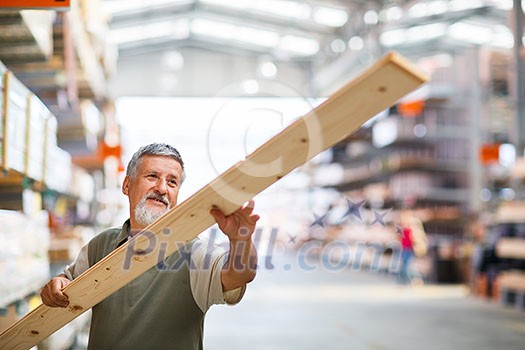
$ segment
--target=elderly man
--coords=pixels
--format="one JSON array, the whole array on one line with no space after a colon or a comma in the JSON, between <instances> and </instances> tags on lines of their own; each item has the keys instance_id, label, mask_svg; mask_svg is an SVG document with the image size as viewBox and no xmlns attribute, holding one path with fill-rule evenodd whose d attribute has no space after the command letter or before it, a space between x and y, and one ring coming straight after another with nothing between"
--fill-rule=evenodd
<instances>
[{"instance_id":1,"label":"elderly man","mask_svg":"<svg viewBox=\"0 0 525 350\"><path fill-rule=\"evenodd\" d=\"M157 265L111 295L93 308L89 340L89 349L202 349L204 315L211 305L224 303L235 304L242 298L247 284L255 278L256 252L251 240L259 216L253 213L253 200L227 217L219 209L212 209L210 213L231 242L229 254L220 248L212 246L198 239L192 241L162 262L163 269ZM67 307L69 298L62 291L72 280L157 219L177 204L177 196L184 177L184 164L177 150L168 144L150 144L139 149L130 160L121 191L129 198L130 218L121 227L108 229L95 236L80 252L74 263L66 268L64 273L50 280L40 294L45 305L53 307ZM187 263L180 262L189 257Z\"/></svg>"}]
</instances>

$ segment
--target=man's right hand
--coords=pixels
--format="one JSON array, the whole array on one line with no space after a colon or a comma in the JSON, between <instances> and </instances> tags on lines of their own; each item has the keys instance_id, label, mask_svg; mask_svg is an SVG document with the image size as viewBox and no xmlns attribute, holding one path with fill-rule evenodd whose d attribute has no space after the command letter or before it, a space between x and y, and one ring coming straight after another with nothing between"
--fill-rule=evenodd
<instances>
[{"instance_id":1,"label":"man's right hand","mask_svg":"<svg viewBox=\"0 0 525 350\"><path fill-rule=\"evenodd\" d=\"M69 303L68 296L62 292L62 289L66 287L71 281L66 278L64 274L62 274L53 278L45 285L40 294L42 300L45 305L52 307L67 307Z\"/></svg>"}]
</instances>

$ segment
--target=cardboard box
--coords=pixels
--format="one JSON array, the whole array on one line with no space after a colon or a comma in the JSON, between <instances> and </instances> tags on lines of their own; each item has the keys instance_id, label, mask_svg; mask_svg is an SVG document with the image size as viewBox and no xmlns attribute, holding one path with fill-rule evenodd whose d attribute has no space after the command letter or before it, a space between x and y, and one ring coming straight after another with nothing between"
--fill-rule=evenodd
<instances>
[{"instance_id":1,"label":"cardboard box","mask_svg":"<svg viewBox=\"0 0 525 350\"><path fill-rule=\"evenodd\" d=\"M51 113L39 98L33 94L28 95L28 112L26 130L26 136L27 144L25 162L25 172L29 178L42 182L44 170L45 130L46 132L46 120Z\"/></svg>"},{"instance_id":2,"label":"cardboard box","mask_svg":"<svg viewBox=\"0 0 525 350\"><path fill-rule=\"evenodd\" d=\"M9 70L4 76L4 80L3 119L4 128L3 131L2 168L9 170L15 170L21 173L25 172L26 135L27 115L27 102L29 91Z\"/></svg>"},{"instance_id":3,"label":"cardboard box","mask_svg":"<svg viewBox=\"0 0 525 350\"><path fill-rule=\"evenodd\" d=\"M57 147L57 130L58 126L56 117L54 115L50 114L45 122L44 143L43 171L43 178L44 183L47 175L47 165L50 161L51 154L53 150Z\"/></svg>"},{"instance_id":4,"label":"cardboard box","mask_svg":"<svg viewBox=\"0 0 525 350\"><path fill-rule=\"evenodd\" d=\"M5 80L5 75L7 71L6 67L0 62L0 168L3 167L3 143L4 135L3 131L5 126L4 123L4 115L5 113L4 108L5 88L4 84Z\"/></svg>"},{"instance_id":5,"label":"cardboard box","mask_svg":"<svg viewBox=\"0 0 525 350\"><path fill-rule=\"evenodd\" d=\"M51 149L46 157L45 172L45 176L44 181L48 188L63 193L69 193L72 179L72 165L71 156L68 152L56 146L55 148Z\"/></svg>"}]
</instances>

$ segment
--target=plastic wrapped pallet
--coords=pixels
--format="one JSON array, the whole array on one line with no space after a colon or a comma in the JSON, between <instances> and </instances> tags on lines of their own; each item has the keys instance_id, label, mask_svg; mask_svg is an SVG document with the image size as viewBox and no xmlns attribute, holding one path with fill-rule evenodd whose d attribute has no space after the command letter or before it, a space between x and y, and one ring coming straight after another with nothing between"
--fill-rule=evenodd
<instances>
[{"instance_id":1,"label":"plastic wrapped pallet","mask_svg":"<svg viewBox=\"0 0 525 350\"><path fill-rule=\"evenodd\" d=\"M46 157L45 171L44 176L44 181L48 188L61 193L69 193L72 179L72 165L71 156L68 152L56 146L55 148L51 149L49 153Z\"/></svg>"},{"instance_id":2,"label":"plastic wrapped pallet","mask_svg":"<svg viewBox=\"0 0 525 350\"><path fill-rule=\"evenodd\" d=\"M9 170L15 170L23 174L25 170L26 136L27 100L30 92L9 70L4 76L4 90L2 116L4 126L3 131L2 168Z\"/></svg>"},{"instance_id":3,"label":"plastic wrapped pallet","mask_svg":"<svg viewBox=\"0 0 525 350\"><path fill-rule=\"evenodd\" d=\"M69 192L75 196L79 199L87 203L91 202L94 198L95 190L95 183L93 177L85 170L77 166L72 166L72 176L71 187Z\"/></svg>"},{"instance_id":4,"label":"plastic wrapped pallet","mask_svg":"<svg viewBox=\"0 0 525 350\"><path fill-rule=\"evenodd\" d=\"M16 211L0 210L0 250L0 276L3 286L0 290L0 306L5 306L30 294L39 289L50 278L48 252L50 238L47 215L44 211L36 217L31 219Z\"/></svg>"},{"instance_id":5,"label":"plastic wrapped pallet","mask_svg":"<svg viewBox=\"0 0 525 350\"><path fill-rule=\"evenodd\" d=\"M47 172L48 164L50 164L53 152L56 147L57 149L57 130L58 126L56 118L54 115L49 115L45 122L44 149L44 155L43 176L43 180L47 185Z\"/></svg>"},{"instance_id":6,"label":"plastic wrapped pallet","mask_svg":"<svg viewBox=\"0 0 525 350\"><path fill-rule=\"evenodd\" d=\"M35 180L40 181L43 179L44 167L45 132L46 120L50 116L50 111L36 95L30 94L28 98L28 111L26 131L27 143L25 162L25 172L27 176Z\"/></svg>"},{"instance_id":7,"label":"plastic wrapped pallet","mask_svg":"<svg viewBox=\"0 0 525 350\"><path fill-rule=\"evenodd\" d=\"M4 84L5 80L5 75L7 71L6 67L0 62L0 167L4 166L3 165L3 159L4 147L3 143L4 135L3 129L4 131L4 104L5 88Z\"/></svg>"},{"instance_id":8,"label":"plastic wrapped pallet","mask_svg":"<svg viewBox=\"0 0 525 350\"><path fill-rule=\"evenodd\" d=\"M41 52L47 58L51 56L53 52L53 25L56 15L54 11L38 10L25 10L20 12L25 24L31 33Z\"/></svg>"}]
</instances>

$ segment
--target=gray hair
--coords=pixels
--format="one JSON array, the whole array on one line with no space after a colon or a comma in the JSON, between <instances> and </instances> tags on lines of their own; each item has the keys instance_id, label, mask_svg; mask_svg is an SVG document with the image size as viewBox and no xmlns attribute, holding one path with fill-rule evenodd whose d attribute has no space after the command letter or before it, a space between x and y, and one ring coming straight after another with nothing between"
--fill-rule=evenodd
<instances>
[{"instance_id":1,"label":"gray hair","mask_svg":"<svg viewBox=\"0 0 525 350\"><path fill-rule=\"evenodd\" d=\"M165 156L170 157L175 160L179 163L182 169L182 176L181 183L185 178L184 163L179 152L172 146L168 144L162 143L153 143L141 147L134 153L131 159L128 164L126 174L127 176L134 177L137 175L138 168L140 164L141 158L148 155L157 156Z\"/></svg>"}]
</instances>

